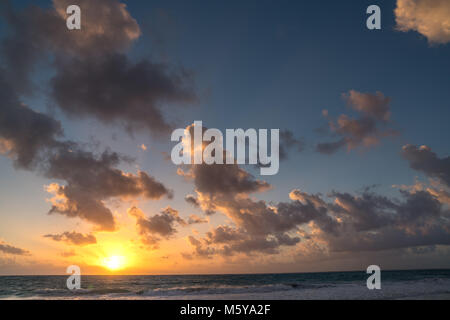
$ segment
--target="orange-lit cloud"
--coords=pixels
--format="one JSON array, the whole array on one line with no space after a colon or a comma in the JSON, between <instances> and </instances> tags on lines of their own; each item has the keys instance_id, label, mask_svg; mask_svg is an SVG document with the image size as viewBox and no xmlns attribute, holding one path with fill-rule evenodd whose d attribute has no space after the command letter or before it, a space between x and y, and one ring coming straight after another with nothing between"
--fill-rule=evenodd
<instances>
[{"instance_id":1,"label":"orange-lit cloud","mask_svg":"<svg viewBox=\"0 0 450 320\"><path fill-rule=\"evenodd\" d=\"M444 44L450 42L450 2L447 0L397 0L397 6L394 12L396 17L397 29L404 32L411 31L416 31L427 38L431 44Z\"/></svg>"},{"instance_id":2,"label":"orange-lit cloud","mask_svg":"<svg viewBox=\"0 0 450 320\"><path fill-rule=\"evenodd\" d=\"M60 234L50 234L44 235L45 238L49 238L55 241L62 241L67 243L70 244L81 246L98 243L94 235L90 234L84 234L76 232L64 232Z\"/></svg>"},{"instance_id":3,"label":"orange-lit cloud","mask_svg":"<svg viewBox=\"0 0 450 320\"><path fill-rule=\"evenodd\" d=\"M332 119L327 110L323 110L322 115L328 119L328 123L331 135L339 138L338 140L330 142L324 142L317 144L316 151L323 154L332 154L344 147L350 150L360 147L368 148L376 145L380 143L381 139L398 135L396 130L386 127L389 122L391 113L390 110L390 99L380 92L374 94L368 93L362 93L351 89L348 93L342 94L342 97L350 108L361 114L357 117L352 117L342 113L337 119Z\"/></svg>"},{"instance_id":4,"label":"orange-lit cloud","mask_svg":"<svg viewBox=\"0 0 450 320\"><path fill-rule=\"evenodd\" d=\"M0 253L2 253L12 255L21 255L19 256L25 255L29 255L30 253L30 252L21 248L16 247L9 244L0 240Z\"/></svg>"}]
</instances>

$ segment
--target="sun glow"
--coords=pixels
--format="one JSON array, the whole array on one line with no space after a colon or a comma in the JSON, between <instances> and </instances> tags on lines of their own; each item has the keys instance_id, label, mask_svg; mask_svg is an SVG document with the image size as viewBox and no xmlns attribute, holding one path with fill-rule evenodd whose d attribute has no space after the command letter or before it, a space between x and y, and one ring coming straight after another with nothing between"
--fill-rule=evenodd
<instances>
[{"instance_id":1,"label":"sun glow","mask_svg":"<svg viewBox=\"0 0 450 320\"><path fill-rule=\"evenodd\" d=\"M114 255L116 256L111 256L103 259L102 264L104 266L110 270L112 270L113 271L122 269L125 265L125 258L124 256L120 256Z\"/></svg>"}]
</instances>

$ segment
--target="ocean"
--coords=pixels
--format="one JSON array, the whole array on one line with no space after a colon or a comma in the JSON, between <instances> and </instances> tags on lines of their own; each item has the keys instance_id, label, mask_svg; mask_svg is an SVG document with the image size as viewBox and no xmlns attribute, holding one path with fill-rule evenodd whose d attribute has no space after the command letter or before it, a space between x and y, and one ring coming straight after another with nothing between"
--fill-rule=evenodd
<instances>
[{"instance_id":1,"label":"ocean","mask_svg":"<svg viewBox=\"0 0 450 320\"><path fill-rule=\"evenodd\" d=\"M81 276L81 290L71 291L66 288L67 276L0 276L0 299L149 299L153 300L164 299L174 299L191 300L200 299L261 300L268 299L272 300L323 299L450 299L450 270L410 270L406 271L381 271L381 290L367 290L366 281L369 275L364 272L337 272L315 273L279 274L212 275L121 276Z\"/></svg>"}]
</instances>

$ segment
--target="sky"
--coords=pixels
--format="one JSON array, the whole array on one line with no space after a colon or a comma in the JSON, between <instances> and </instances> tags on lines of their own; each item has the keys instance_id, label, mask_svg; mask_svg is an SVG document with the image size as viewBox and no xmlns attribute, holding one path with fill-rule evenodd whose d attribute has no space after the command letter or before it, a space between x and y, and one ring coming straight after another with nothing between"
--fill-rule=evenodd
<instances>
[{"instance_id":1,"label":"sky","mask_svg":"<svg viewBox=\"0 0 450 320\"><path fill-rule=\"evenodd\" d=\"M69 265L80 265L83 274L167 274L312 272L365 269L374 263L385 269L450 268L450 165L448 120L450 116L450 4L447 0L347 1L165 1L72 0L32 1L4 1L0 9L0 274L64 274ZM256 165L173 165L169 155L175 144L169 139L174 128L190 128L197 119L207 128L280 129L280 169L276 175L262 176ZM66 8L74 3L81 8L81 30L66 29ZM381 30L369 30L366 26L367 6L378 3L381 11Z\"/></svg>"}]
</instances>

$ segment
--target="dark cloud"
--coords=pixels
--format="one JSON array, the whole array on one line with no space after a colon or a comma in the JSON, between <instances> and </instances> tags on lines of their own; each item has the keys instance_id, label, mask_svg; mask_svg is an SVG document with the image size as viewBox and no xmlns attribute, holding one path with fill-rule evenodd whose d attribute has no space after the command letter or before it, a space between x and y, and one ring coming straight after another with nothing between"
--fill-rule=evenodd
<instances>
[{"instance_id":1,"label":"dark cloud","mask_svg":"<svg viewBox=\"0 0 450 320\"><path fill-rule=\"evenodd\" d=\"M227 164L221 165L216 164L210 165L202 164L193 166L193 174L195 177L195 185L197 190L203 193L214 194L246 193L258 192L266 190L269 188L269 184L263 181L254 179L253 176L235 164L225 165Z\"/></svg>"},{"instance_id":2,"label":"dark cloud","mask_svg":"<svg viewBox=\"0 0 450 320\"><path fill-rule=\"evenodd\" d=\"M367 233L360 235L343 235L340 237L331 238L323 237L327 240L328 247L331 252L353 252L376 251L425 246L434 245L450 245L449 229L434 225L423 232L419 230L414 233L410 233L404 230L393 227L387 227L378 233Z\"/></svg>"},{"instance_id":3,"label":"dark cloud","mask_svg":"<svg viewBox=\"0 0 450 320\"><path fill-rule=\"evenodd\" d=\"M66 180L67 186L53 186L52 190L58 195L58 203L55 203L50 212L57 212L66 214L73 217L77 216L95 223L107 230L114 229L114 222L111 212L103 205L99 199L94 198L94 194L102 191L96 189L99 185L102 172L114 170L109 167L118 164L119 160L117 155L107 156L97 160L92 154L77 149L78 145L72 142L61 142L55 139L63 134L59 122L44 114L39 113L20 103L15 91L3 81L0 80L4 85L0 87L0 141L5 153L12 158L16 167L36 170L50 178ZM95 179L89 179L93 173ZM105 175L105 181L110 178ZM91 183L95 184L94 189Z\"/></svg>"},{"instance_id":4,"label":"dark cloud","mask_svg":"<svg viewBox=\"0 0 450 320\"><path fill-rule=\"evenodd\" d=\"M347 142L345 139L341 139L339 140L334 142L318 143L316 147L316 151L323 154L328 154L328 155L336 153L336 152L347 144Z\"/></svg>"},{"instance_id":5,"label":"dark cloud","mask_svg":"<svg viewBox=\"0 0 450 320\"><path fill-rule=\"evenodd\" d=\"M424 220L436 220L441 216L445 215L445 211L442 207L442 203L430 192L424 190L411 192L401 191L404 202L397 201L369 192L365 192L358 197L345 193L334 192L329 195L335 198L335 204L328 206L332 213L342 219L346 224L351 226L356 231L365 231L374 230L389 226L398 226L404 228L414 227L427 222Z\"/></svg>"},{"instance_id":6,"label":"dark cloud","mask_svg":"<svg viewBox=\"0 0 450 320\"><path fill-rule=\"evenodd\" d=\"M219 226L206 234L205 238L199 240L191 236L188 239L190 243L194 248L194 254L201 257L211 258L213 254L218 254L226 256L230 256L241 253L248 255L259 253L274 254L279 253L280 246L292 246L296 244L301 240L297 237L291 237L285 234L281 234L277 236L268 238L269 237L263 236L251 235L245 232L245 230L232 228L228 226Z\"/></svg>"},{"instance_id":7,"label":"dark cloud","mask_svg":"<svg viewBox=\"0 0 450 320\"><path fill-rule=\"evenodd\" d=\"M183 176L189 180L193 180L197 191L203 194L211 196L222 194L241 194L259 192L269 189L270 185L264 181L255 179L253 175L244 170L237 164L207 164L203 163L189 166L189 170L186 172L179 167L178 174ZM190 144L191 148L190 155L193 156L194 152L194 123L186 128L190 132L191 140ZM200 201L193 196L189 195L184 199L189 203L196 205ZM209 144L204 141L202 148ZM204 133L207 129L206 127L202 127ZM224 149L224 159L226 159L226 152Z\"/></svg>"},{"instance_id":8,"label":"dark cloud","mask_svg":"<svg viewBox=\"0 0 450 320\"><path fill-rule=\"evenodd\" d=\"M365 193L360 196L354 196L347 193L341 193L335 192L330 195L335 198L335 202L328 205L329 214L335 217L338 222L336 226L337 233L331 234L317 226L317 232L313 239L323 241L327 244L329 251L336 252L373 251L432 245L450 245L450 226L447 218L449 213L447 208L433 195L427 191L413 191L409 192L403 191L401 194L403 201L388 198L371 193Z\"/></svg>"},{"instance_id":9,"label":"dark cloud","mask_svg":"<svg viewBox=\"0 0 450 320\"><path fill-rule=\"evenodd\" d=\"M9 155L14 161L15 167L30 169L36 164L36 162L48 149L57 145L56 138L62 135L62 129L60 123L47 115L34 111L22 103L14 90L5 78L0 74L0 151Z\"/></svg>"},{"instance_id":10,"label":"dark cloud","mask_svg":"<svg viewBox=\"0 0 450 320\"><path fill-rule=\"evenodd\" d=\"M22 256L26 255L30 255L29 251L10 245L2 241L0 241L0 252L5 253L3 254L18 255Z\"/></svg>"},{"instance_id":11,"label":"dark cloud","mask_svg":"<svg viewBox=\"0 0 450 320\"><path fill-rule=\"evenodd\" d=\"M440 158L427 146L422 146L418 147L413 145L405 145L402 149L402 155L405 159L409 161L409 164L412 169L420 171L424 173L428 176L433 178L437 178L449 187L450 185L450 157Z\"/></svg>"},{"instance_id":12,"label":"dark cloud","mask_svg":"<svg viewBox=\"0 0 450 320\"><path fill-rule=\"evenodd\" d=\"M52 204L52 208L49 210L49 214L57 213L72 218L78 217L79 218L94 224L98 227L98 230L109 231L114 231L116 228L116 224L112 213L109 208L107 208L101 200L97 199L87 192L65 186L61 186L56 184L49 185L46 190L54 195L51 200Z\"/></svg>"},{"instance_id":13,"label":"dark cloud","mask_svg":"<svg viewBox=\"0 0 450 320\"><path fill-rule=\"evenodd\" d=\"M243 233L238 230L226 225L224 226L220 226L216 228L211 231L206 233L206 237L205 239L208 244L213 243L226 243L232 241L242 240L244 237Z\"/></svg>"},{"instance_id":14,"label":"dark cloud","mask_svg":"<svg viewBox=\"0 0 450 320\"><path fill-rule=\"evenodd\" d=\"M293 152L301 153L305 148L305 143L303 138L296 138L292 131L286 129L279 131L279 161L283 161L288 159L290 154ZM258 162L255 167L261 168L270 166L270 164L265 164L260 163L259 156L258 154ZM246 156L246 160L248 163L248 153ZM259 153L259 145L257 148Z\"/></svg>"},{"instance_id":15,"label":"dark cloud","mask_svg":"<svg viewBox=\"0 0 450 320\"><path fill-rule=\"evenodd\" d=\"M170 207L165 208L160 213L147 218L144 213L137 207L133 207L128 210L128 214L136 219L136 226L142 242L151 248L154 249L158 248L158 245L162 238L167 240L177 232L175 226L178 224L184 226L188 224L179 216L178 211Z\"/></svg>"},{"instance_id":16,"label":"dark cloud","mask_svg":"<svg viewBox=\"0 0 450 320\"><path fill-rule=\"evenodd\" d=\"M176 68L167 63L158 63L145 59L137 63L132 63L124 53L140 35L140 29L136 21L131 17L124 4L115 0L101 0L97 1L81 0L74 1L64 0L53 0L53 8L45 9L34 6L30 6L18 12L13 11L8 1L4 6L4 16L11 34L3 40L1 53L5 68L6 79L10 79L10 83L19 93L28 92L32 86L30 76L38 63L51 56L56 73L51 82L51 95L56 106L73 116L92 116L104 122L123 124L128 130L145 129L156 134L167 133L171 125L165 120L161 108L176 103L190 103L196 101L191 73L182 68ZM81 6L82 22L81 30L67 30L66 25L66 7L73 4Z\"/></svg>"},{"instance_id":17,"label":"dark cloud","mask_svg":"<svg viewBox=\"0 0 450 320\"><path fill-rule=\"evenodd\" d=\"M360 114L358 118L353 118L345 114L341 114L336 120L329 119L329 128L333 136L339 137L338 141L319 143L316 147L317 152L325 154L332 154L336 152L341 148L345 147L349 150L361 147L370 147L379 144L380 140L384 138L397 135L398 131L385 127L389 123L390 115L390 99L386 97L379 91L375 94L365 93L361 93L351 89L348 94L343 94L343 97L349 106ZM327 110L323 112L325 117L329 118Z\"/></svg>"},{"instance_id":18,"label":"dark cloud","mask_svg":"<svg viewBox=\"0 0 450 320\"><path fill-rule=\"evenodd\" d=\"M262 202L253 202L251 207L235 201L227 204L217 204L233 221L238 227L221 226L207 233L205 237L193 243L197 255L203 253L209 256L213 254L230 255L240 253L250 254L258 252L275 254L284 246L293 246L303 242L325 245L327 252L353 252L386 250L435 245L450 245L450 225L448 221L449 211L430 192L422 191L401 193L403 201L391 199L371 193L365 193L360 196L335 192L329 195L335 201L329 204L318 195L311 195L295 190L291 194L292 203L281 203L270 207ZM292 231L302 236L293 236Z\"/></svg>"},{"instance_id":19,"label":"dark cloud","mask_svg":"<svg viewBox=\"0 0 450 320\"><path fill-rule=\"evenodd\" d=\"M396 217L391 213L396 209L396 205L391 201L385 197L367 192L363 193L359 198L347 193L332 192L330 196L335 197L335 204L330 206L337 216L343 219L346 223L351 224L356 231L364 231L376 229L390 224L394 222L393 219Z\"/></svg>"},{"instance_id":20,"label":"dark cloud","mask_svg":"<svg viewBox=\"0 0 450 320\"><path fill-rule=\"evenodd\" d=\"M345 252L385 250L434 245L450 245L450 225L447 220L450 215L442 194L431 188L420 190L416 188L409 190L400 190L400 199L393 199L377 194L370 188L364 188L360 195L333 191L326 197L335 199L330 203L320 194L310 194L294 189L290 194L290 202L269 203L249 197L250 193L264 190L265 188L255 190L251 188L240 191L239 189L206 187L201 189L197 179L209 167L198 165L191 173L197 195L196 199L202 209L211 208L226 215L234 226L220 226L206 233L204 237L188 239L194 250L193 255L212 258L216 254L227 256L235 254L278 253L282 247L297 246L314 246L328 252ZM240 167L238 171L231 171L227 174L242 175ZM232 180L237 177L226 177Z\"/></svg>"},{"instance_id":21,"label":"dark cloud","mask_svg":"<svg viewBox=\"0 0 450 320\"><path fill-rule=\"evenodd\" d=\"M124 52L141 33L138 24L129 14L125 5L115 0L101 0L97 1L81 0L74 1L64 0L53 0L53 8L45 9L35 6L30 6L18 12L14 11L9 1L3 2L1 10L10 30L10 35L2 42L1 49L5 64L10 67L7 69L8 79L19 89L26 91L30 89L29 73L34 70L35 64L50 52L57 55L66 56L100 57L111 52ZM82 17L82 30L67 30L66 25L66 7L74 4L80 6Z\"/></svg>"},{"instance_id":22,"label":"dark cloud","mask_svg":"<svg viewBox=\"0 0 450 320\"><path fill-rule=\"evenodd\" d=\"M65 242L69 244L80 246L83 246L97 243L96 237L94 235L90 234L84 234L73 231L71 232L64 232L60 234L50 234L44 235L45 238L49 238L55 241L60 242Z\"/></svg>"},{"instance_id":23,"label":"dark cloud","mask_svg":"<svg viewBox=\"0 0 450 320\"><path fill-rule=\"evenodd\" d=\"M68 54L87 57L100 56L112 52L124 52L140 35L140 29L135 19L131 17L125 5L116 0L100 0L96 1L84 0L53 0L53 7L46 9L35 6L29 6L17 12L12 9L9 0L3 4L3 14L12 32L6 44L13 46L3 47L13 53L12 49L21 49L18 53L34 48L36 53L51 51L61 54ZM66 10L69 5L78 5L81 10L81 30L69 30L66 26ZM20 61L27 61L34 63L33 59L23 59L23 56L17 57L11 54L5 56L9 58L8 62L16 64Z\"/></svg>"},{"instance_id":24,"label":"dark cloud","mask_svg":"<svg viewBox=\"0 0 450 320\"><path fill-rule=\"evenodd\" d=\"M288 130L280 130L279 135L279 154L280 160L284 160L288 158L288 155L291 150L298 152L302 152L304 150L305 144L303 140L304 139L299 139L295 137L292 131Z\"/></svg>"},{"instance_id":25,"label":"dark cloud","mask_svg":"<svg viewBox=\"0 0 450 320\"><path fill-rule=\"evenodd\" d=\"M252 236L246 233L245 230L232 228L227 226L220 226L206 234L205 242L208 244L224 244L221 252L225 255L231 255L235 253L244 253L249 254L255 252L274 253L278 253L278 249L283 245L287 245L289 246L294 245L301 240L297 237L291 237L285 234L280 234L269 239L265 235L259 236Z\"/></svg>"},{"instance_id":26,"label":"dark cloud","mask_svg":"<svg viewBox=\"0 0 450 320\"><path fill-rule=\"evenodd\" d=\"M52 178L66 180L69 188L83 190L92 194L97 198L137 196L141 195L150 199L159 199L164 196L171 196L171 192L165 186L143 171L139 171L136 175L124 172L115 168L119 164L127 159L115 152L105 151L98 155L92 152L81 149L76 149L72 148L67 150L58 150L49 160L46 174Z\"/></svg>"},{"instance_id":27,"label":"dark cloud","mask_svg":"<svg viewBox=\"0 0 450 320\"><path fill-rule=\"evenodd\" d=\"M2 43L1 56L4 66L0 76L0 152L12 158L17 168L34 170L48 178L62 180L66 185L52 184L47 189L54 194L50 212L83 219L97 225L100 230L111 231L116 227L112 212L105 206L104 201L113 198L121 198L141 196L148 199L158 199L164 196L172 197L172 192L156 179L144 172L136 174L126 173L116 168L122 163L131 161L125 157L110 151L89 151L82 145L73 141L63 140L64 134L60 122L47 115L36 111L21 102L23 95L31 86L30 78L35 65L40 62L43 55L51 54L55 60L56 74L53 85L62 79L60 71L65 71L64 67L75 64L80 74L86 71L82 66L95 69L89 76L99 81L104 76L105 88L111 85L124 89L135 76L140 77L146 87L137 90L148 90L150 85L157 89L160 81L163 87L175 79L158 73L164 66L150 63L131 65L121 53L128 48L139 35L140 31L135 20L130 17L125 5L117 1L54 1L54 8L47 9L31 6L19 12L14 12L9 3L3 3L4 9L2 13L8 23L11 33ZM66 8L70 4L78 4L82 9L82 32L68 31L65 26ZM98 96L105 97L121 90L108 88L109 92L97 92ZM103 74L102 66L112 67L112 73L107 75ZM155 123L155 131L160 130L161 122ZM122 108L129 110L130 105L123 103ZM66 77L78 76L69 72ZM120 94L112 99L118 102ZM71 89L76 91L77 87L74 83ZM79 85L84 86L82 80Z\"/></svg>"},{"instance_id":28,"label":"dark cloud","mask_svg":"<svg viewBox=\"0 0 450 320\"><path fill-rule=\"evenodd\" d=\"M159 199L165 196L172 197L172 192L145 172L139 171L138 174L125 173L115 167L124 159L118 153L106 151L99 155L80 149L72 148L59 150L48 160L45 173L49 178L66 180L66 186L54 184L47 187L48 191L54 194L50 213L57 213L72 217L79 217L97 225L102 230L111 231L115 229L115 222L111 211L104 205L103 201L115 197L125 198L141 196L148 199Z\"/></svg>"},{"instance_id":29,"label":"dark cloud","mask_svg":"<svg viewBox=\"0 0 450 320\"><path fill-rule=\"evenodd\" d=\"M192 224L198 224L207 223L209 222L208 218L202 218L194 214L191 214L188 219L187 223L191 225Z\"/></svg>"},{"instance_id":30,"label":"dark cloud","mask_svg":"<svg viewBox=\"0 0 450 320\"><path fill-rule=\"evenodd\" d=\"M202 243L202 242L198 240L192 236L188 236L188 240L190 244L194 247L194 253L192 254L188 254L186 253L182 254L184 258L189 260L193 258L194 255L199 257L210 258L216 253L215 249L208 246L205 247Z\"/></svg>"},{"instance_id":31,"label":"dark cloud","mask_svg":"<svg viewBox=\"0 0 450 320\"><path fill-rule=\"evenodd\" d=\"M190 195L186 195L185 197L185 201L190 204L194 206L195 207L199 207L200 205L198 201L195 197L196 196Z\"/></svg>"},{"instance_id":32,"label":"dark cloud","mask_svg":"<svg viewBox=\"0 0 450 320\"><path fill-rule=\"evenodd\" d=\"M225 255L236 253L252 254L256 252L276 253L283 246L294 246L300 239L290 234L296 232L299 225L308 223L315 219L321 223L327 229L331 230L333 221L326 214L326 208L316 207L309 201L303 202L295 201L273 205L261 200L257 201L249 197L250 194L267 190L271 187L267 182L258 180L236 164L230 165L201 165L191 165L189 171L183 175L194 181L196 197L190 196L187 201L195 202L208 215L215 211L219 211L227 215L232 221L236 228L222 226L207 234L206 238L201 240L191 239L191 244L195 247L197 255L208 255L212 252ZM229 243L224 243L219 239L230 239Z\"/></svg>"},{"instance_id":33,"label":"dark cloud","mask_svg":"<svg viewBox=\"0 0 450 320\"><path fill-rule=\"evenodd\" d=\"M100 59L73 59L67 63L59 63L58 68L58 73L51 81L52 92L58 107L69 114L75 116L93 116L104 122L121 124L132 131L144 128L154 133L168 133L172 126L166 121L160 108L162 103L189 103L194 102L196 98L191 87L191 76L188 72L181 70L173 70L167 65L155 63L145 60L136 64L131 63L126 56L113 54L104 56Z\"/></svg>"},{"instance_id":34,"label":"dark cloud","mask_svg":"<svg viewBox=\"0 0 450 320\"><path fill-rule=\"evenodd\" d=\"M47 115L35 111L21 103L14 90L0 77L0 133L0 151L12 158L16 167L24 169L34 170L51 179L58 179L66 182L65 186L54 185L48 190L55 193L56 199L50 212L64 214L71 217L77 216L96 224L103 230L113 230L115 226L112 214L102 201L112 197L142 196L149 199L158 199L164 196L171 197L172 192L145 172L140 172L136 175L126 173L116 168L119 164L127 159L117 153L106 151L98 155L93 152L87 151L82 146L75 142L58 140L63 134L60 123Z\"/></svg>"},{"instance_id":35,"label":"dark cloud","mask_svg":"<svg viewBox=\"0 0 450 320\"><path fill-rule=\"evenodd\" d=\"M266 191L271 186L263 181L256 180L244 170L237 165L203 165L191 165L190 178L194 180L197 196L196 201L207 214L212 210L219 211L226 214L236 226L236 228L221 226L208 233L204 239L190 241L194 247L197 255L209 256L212 252L228 256L237 253L252 254L256 252L277 253L282 246L292 246L299 242L299 238L290 234L297 231L298 226L316 220L326 228L331 230L332 223L331 218L326 216L327 208L317 207L309 200L303 202L295 201L273 205L261 200L257 201L249 197L250 193Z\"/></svg>"},{"instance_id":36,"label":"dark cloud","mask_svg":"<svg viewBox=\"0 0 450 320\"><path fill-rule=\"evenodd\" d=\"M249 173L242 169L236 164L222 164L224 165L214 164L210 165L204 164L192 165L187 174L180 169L177 173L183 175L188 179L193 179L197 194L202 198L187 197L186 201L195 205L198 204L205 214L210 215L214 214L216 210L216 203L213 199L220 198L225 198L232 197L237 194L244 194L263 191L269 189L270 185L264 181L257 180Z\"/></svg>"},{"instance_id":37,"label":"dark cloud","mask_svg":"<svg viewBox=\"0 0 450 320\"><path fill-rule=\"evenodd\" d=\"M298 225L305 224L315 219L320 220L326 220L326 210L321 207L316 207L313 203L309 202L303 203L299 201L287 202L281 202L276 205L270 205L263 201L255 201L249 198L243 199L233 198L235 199L226 199L216 200L217 206L226 208L228 214L236 224L246 230L248 233L256 235L269 235L271 234L278 235L295 230Z\"/></svg>"}]
</instances>

